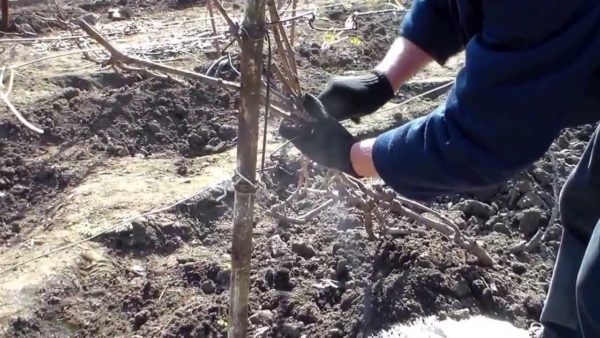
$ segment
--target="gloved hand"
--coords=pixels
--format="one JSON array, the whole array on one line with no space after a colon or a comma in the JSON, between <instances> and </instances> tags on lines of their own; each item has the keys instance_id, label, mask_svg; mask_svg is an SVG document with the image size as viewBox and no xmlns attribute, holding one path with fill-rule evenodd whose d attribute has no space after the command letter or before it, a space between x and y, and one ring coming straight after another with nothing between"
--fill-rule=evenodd
<instances>
[{"instance_id":1,"label":"gloved hand","mask_svg":"<svg viewBox=\"0 0 600 338\"><path fill-rule=\"evenodd\" d=\"M334 77L325 90L318 97L329 114L338 120L352 119L355 122L359 122L359 118L372 113L379 109L394 96L394 91L388 79L382 73L375 71L366 74L355 76L350 76Z\"/></svg>"},{"instance_id":2,"label":"gloved hand","mask_svg":"<svg viewBox=\"0 0 600 338\"><path fill-rule=\"evenodd\" d=\"M356 177L358 176L354 170L350 158L350 150L355 141L354 137L335 119L328 115L320 101L315 97L309 94L305 94L303 101L303 105L306 112L314 119L313 121L296 123L289 120L284 120L281 124L279 130L280 134L285 138L291 141L301 152L315 162L327 167L340 170Z\"/></svg>"}]
</instances>

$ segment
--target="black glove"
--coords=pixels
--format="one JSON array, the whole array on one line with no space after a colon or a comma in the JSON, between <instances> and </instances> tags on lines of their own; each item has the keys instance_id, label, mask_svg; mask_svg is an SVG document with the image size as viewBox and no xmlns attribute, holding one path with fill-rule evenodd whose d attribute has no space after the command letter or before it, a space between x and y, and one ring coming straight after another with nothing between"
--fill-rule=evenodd
<instances>
[{"instance_id":1,"label":"black glove","mask_svg":"<svg viewBox=\"0 0 600 338\"><path fill-rule=\"evenodd\" d=\"M307 122L300 122L296 123L289 120L284 120L281 124L279 130L280 134L285 138L291 141L301 152L312 160L326 167L337 169L354 176L357 177L350 160L350 152L352 145L356 142L353 136L337 121L332 117L328 115L320 101L315 97L307 93L304 97L303 104L305 111L315 120Z\"/></svg>"},{"instance_id":2,"label":"black glove","mask_svg":"<svg viewBox=\"0 0 600 338\"><path fill-rule=\"evenodd\" d=\"M358 122L360 117L373 113L380 108L394 96L394 92L390 83L384 75L375 71L366 74L355 76L334 77L325 90L319 95L319 99L322 103L329 114L338 120L352 119L354 122Z\"/></svg>"}]
</instances>

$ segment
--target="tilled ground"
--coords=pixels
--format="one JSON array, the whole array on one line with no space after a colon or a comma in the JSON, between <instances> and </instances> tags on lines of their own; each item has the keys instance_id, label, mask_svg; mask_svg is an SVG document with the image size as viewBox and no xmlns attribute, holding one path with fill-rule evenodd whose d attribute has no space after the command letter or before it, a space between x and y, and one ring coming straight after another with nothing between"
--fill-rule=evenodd
<instances>
[{"instance_id":1,"label":"tilled ground","mask_svg":"<svg viewBox=\"0 0 600 338\"><path fill-rule=\"evenodd\" d=\"M560 186L577 162L594 127L586 126L565 132L552 147L556 165L547 156L503 185L474 194L441 198L431 206L453 218L465 233L478 238L498 264L493 268L483 268L445 237L390 214L385 215L389 225L413 230L406 235L370 241L366 238L361 214L340 204L329 208L307 224L291 225L268 217L265 210L286 198L297 184L297 159L283 155L274 156L263 179L267 187L259 191L255 227L251 300L251 335L270 337L364 337L395 324L426 315L458 317L481 314L504 318L523 328L539 318L560 237L560 222L548 225L545 240L531 253L511 254L510 248L548 224L554 202L553 183L556 174ZM39 138L11 119L0 121L0 237L6 248L27 242L29 232L41 226L32 215L51 219L53 201L64 198L108 158L165 158L181 160L176 174L186 176L188 161L229 150L236 144L236 94L197 84L185 88L171 82L102 73L91 78L73 75L54 78L65 90L23 109L23 113L47 132ZM36 292L37 306L8 319L7 337L102 337L106 336L177 337L224 336L227 329L230 267L229 258L233 196L229 187L224 199L222 189L209 190L167 212L144 218L93 239L99 250L82 252L76 267L69 269L71 278L54 278ZM380 59L393 38L400 18L387 15L361 22L354 38L327 46L322 36L302 30L296 47L303 85L314 92L323 86L331 73L369 68ZM320 197L310 196L293 203L287 212L302 214L322 202ZM323 13L333 25L342 25L347 15L363 7L347 9L329 9ZM404 115L428 111L440 101L421 101ZM156 2L129 2L137 11ZM399 97L414 96L413 88L404 88ZM114 6L117 2L95 1L92 6ZM387 129L390 125L374 125L374 129ZM174 1L159 3L170 7Z\"/></svg>"}]
</instances>

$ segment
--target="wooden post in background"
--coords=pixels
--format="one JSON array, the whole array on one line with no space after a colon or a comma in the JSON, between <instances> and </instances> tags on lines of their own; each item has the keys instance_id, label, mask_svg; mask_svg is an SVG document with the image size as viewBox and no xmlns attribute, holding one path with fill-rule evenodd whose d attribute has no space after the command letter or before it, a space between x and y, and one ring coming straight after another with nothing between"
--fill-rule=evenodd
<instances>
[{"instance_id":1,"label":"wooden post in background","mask_svg":"<svg viewBox=\"0 0 600 338\"><path fill-rule=\"evenodd\" d=\"M206 3L210 18L210 20L213 32L213 35L217 36L217 31L214 14L213 7L213 0L207 0L207 2ZM220 53L220 48L219 44L218 39L214 42L217 53Z\"/></svg>"},{"instance_id":2,"label":"wooden post in background","mask_svg":"<svg viewBox=\"0 0 600 338\"><path fill-rule=\"evenodd\" d=\"M241 41L241 99L238 126L237 169L235 181L235 193L233 231L231 260L232 266L230 297L228 338L247 338L248 318L248 307L252 248L253 216L255 196L255 191L260 104L262 99L261 91L262 83L261 79L263 67L263 42L265 34L265 0L247 0L244 20L240 29Z\"/></svg>"},{"instance_id":3,"label":"wooden post in background","mask_svg":"<svg viewBox=\"0 0 600 338\"><path fill-rule=\"evenodd\" d=\"M2 1L1 5L2 17L2 29L4 32L8 32L10 23L9 8L9 0L0 0Z\"/></svg>"}]
</instances>

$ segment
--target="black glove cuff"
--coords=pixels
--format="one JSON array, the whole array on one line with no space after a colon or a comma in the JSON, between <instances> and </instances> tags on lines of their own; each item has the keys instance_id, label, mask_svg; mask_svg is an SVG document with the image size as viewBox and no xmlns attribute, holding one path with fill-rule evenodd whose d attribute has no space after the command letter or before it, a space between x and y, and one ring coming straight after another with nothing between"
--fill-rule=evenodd
<instances>
[{"instance_id":1,"label":"black glove cuff","mask_svg":"<svg viewBox=\"0 0 600 338\"><path fill-rule=\"evenodd\" d=\"M385 75L381 72L377 70L372 70L371 73L374 74L376 80L367 85L371 87L371 92L374 93L373 98L377 103L379 109L381 107L394 97L394 91L390 82Z\"/></svg>"}]
</instances>

